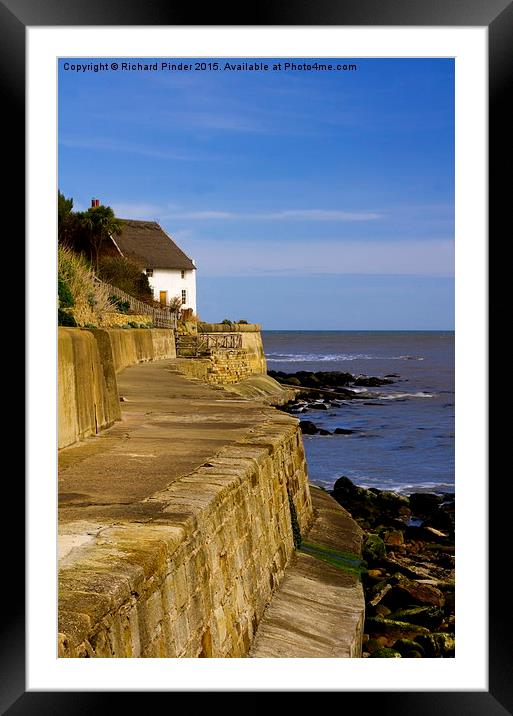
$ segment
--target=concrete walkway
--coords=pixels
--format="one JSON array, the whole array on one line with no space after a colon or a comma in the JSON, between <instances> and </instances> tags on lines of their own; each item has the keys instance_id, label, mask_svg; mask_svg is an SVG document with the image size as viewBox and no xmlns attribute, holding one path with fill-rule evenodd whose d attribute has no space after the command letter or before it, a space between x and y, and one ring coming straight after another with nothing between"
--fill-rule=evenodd
<instances>
[{"instance_id":1,"label":"concrete walkway","mask_svg":"<svg viewBox=\"0 0 513 716\"><path fill-rule=\"evenodd\" d=\"M353 658L361 656L361 638L363 633L364 613L365 608L363 590L358 575L340 568L300 550L286 570L284 579L276 592L259 625L249 656L253 658ZM305 549L310 545L327 548L325 555L345 553L359 555L361 551L362 531L347 512L322 490L311 486L315 518L312 528L304 539Z\"/></svg>"},{"instance_id":2,"label":"concrete walkway","mask_svg":"<svg viewBox=\"0 0 513 716\"><path fill-rule=\"evenodd\" d=\"M215 455L221 448L232 445L265 420L274 409L198 381L186 378L175 371L173 361L162 360L128 367L118 377L118 389L122 398L122 421L102 433L79 444L59 451L59 524L61 557L65 556L74 545L81 543L71 535L86 537L94 526L127 521L150 521L159 505L146 499L176 480L194 471Z\"/></svg>"}]
</instances>

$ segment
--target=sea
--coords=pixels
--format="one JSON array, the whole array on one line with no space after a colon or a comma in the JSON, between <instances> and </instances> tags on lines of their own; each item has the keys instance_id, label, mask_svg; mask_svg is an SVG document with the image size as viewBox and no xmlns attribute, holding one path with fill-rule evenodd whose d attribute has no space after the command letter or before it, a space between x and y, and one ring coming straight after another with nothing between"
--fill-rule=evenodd
<instances>
[{"instance_id":1,"label":"sea","mask_svg":"<svg viewBox=\"0 0 513 716\"><path fill-rule=\"evenodd\" d=\"M396 491L403 494L418 492L454 493L454 435L455 413L454 372L454 332L446 331L263 331L263 342L269 370L277 370L291 373L302 370L313 371L341 371L359 375L383 377L395 373L394 383L377 388L360 388L379 395L369 400L353 400L342 402L341 407L308 412L298 417L310 420L320 427L332 431L338 426L356 431L352 435L303 436L310 481L330 490L339 476L345 475L358 485Z\"/></svg>"}]
</instances>

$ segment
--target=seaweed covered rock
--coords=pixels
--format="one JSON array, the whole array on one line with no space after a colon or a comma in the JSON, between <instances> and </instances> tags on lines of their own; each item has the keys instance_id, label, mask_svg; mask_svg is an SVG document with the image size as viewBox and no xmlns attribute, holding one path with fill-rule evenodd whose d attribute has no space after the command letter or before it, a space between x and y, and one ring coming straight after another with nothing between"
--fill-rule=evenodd
<instances>
[{"instance_id":1,"label":"seaweed covered rock","mask_svg":"<svg viewBox=\"0 0 513 716\"><path fill-rule=\"evenodd\" d=\"M398 639L394 644L394 649L398 651L402 656L408 658L412 658L412 655L415 654L413 658L416 658L425 656L425 652L422 646L417 642L413 640L409 639Z\"/></svg>"},{"instance_id":2,"label":"seaweed covered rock","mask_svg":"<svg viewBox=\"0 0 513 716\"><path fill-rule=\"evenodd\" d=\"M444 618L444 611L438 607L420 606L395 610L390 616L392 619L421 625L431 629L438 629L443 622Z\"/></svg>"},{"instance_id":3,"label":"seaweed covered rock","mask_svg":"<svg viewBox=\"0 0 513 716\"><path fill-rule=\"evenodd\" d=\"M433 633L420 635L414 640L424 649L426 657L450 658L454 656L455 650L455 643L454 634L450 633Z\"/></svg>"},{"instance_id":4,"label":"seaweed covered rock","mask_svg":"<svg viewBox=\"0 0 513 716\"><path fill-rule=\"evenodd\" d=\"M420 635L429 635L429 630L425 627L418 625L382 617L377 616L375 617L367 617L365 624L365 631L371 637L387 636L389 646L399 639L415 639Z\"/></svg>"},{"instance_id":5,"label":"seaweed covered rock","mask_svg":"<svg viewBox=\"0 0 513 716\"><path fill-rule=\"evenodd\" d=\"M386 548L385 543L381 537L377 534L369 533L366 538L363 550L363 559L369 563L377 562L381 559L386 556Z\"/></svg>"},{"instance_id":6,"label":"seaweed covered rock","mask_svg":"<svg viewBox=\"0 0 513 716\"><path fill-rule=\"evenodd\" d=\"M401 654L394 649L385 647L377 650L372 653L371 654L370 658L401 658Z\"/></svg>"}]
</instances>

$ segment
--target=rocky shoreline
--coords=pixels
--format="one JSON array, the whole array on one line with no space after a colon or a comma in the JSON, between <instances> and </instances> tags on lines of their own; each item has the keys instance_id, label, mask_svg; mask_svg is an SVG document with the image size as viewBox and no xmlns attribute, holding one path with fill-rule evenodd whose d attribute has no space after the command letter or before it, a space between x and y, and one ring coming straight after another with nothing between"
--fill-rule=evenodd
<instances>
[{"instance_id":1,"label":"rocky shoreline","mask_svg":"<svg viewBox=\"0 0 513 716\"><path fill-rule=\"evenodd\" d=\"M331 494L352 516L366 533L363 556L365 561L362 579L366 602L366 619L364 631L363 657L447 658L454 657L455 650L454 557L454 523L455 503L454 494L415 493L407 497L398 493L358 487L343 475L335 484Z\"/></svg>"},{"instance_id":2,"label":"rocky shoreline","mask_svg":"<svg viewBox=\"0 0 513 716\"><path fill-rule=\"evenodd\" d=\"M298 417L309 411L327 411L334 408L340 408L348 401L358 400L370 405L379 405L379 403L364 402L375 400L380 397L378 393L364 390L367 387L378 387L395 383L399 376L393 373L382 378L362 375L358 376L348 373L337 371L322 371L318 372L304 371L299 371L295 373L287 373L280 371L268 371L268 375L282 384L296 389L296 398L279 408ZM333 432L316 426L311 420L300 420L300 428L303 434L312 435L349 435L355 432L342 426L337 427Z\"/></svg>"},{"instance_id":3,"label":"rocky shoreline","mask_svg":"<svg viewBox=\"0 0 513 716\"><path fill-rule=\"evenodd\" d=\"M452 658L455 653L454 555L455 497L453 493L440 494L420 492L405 496L394 492L357 486L349 478L341 476L330 493L352 516L365 532L362 578L366 602L366 615L363 646L363 658ZM331 432L301 418L304 413L342 407L347 401L362 400L371 405L380 405L372 400L380 397L378 393L365 390L397 382L400 376L394 373L383 377L361 376L335 371L285 373L278 371L269 371L269 375L285 385L297 388L296 398L281 409L300 418L300 429L306 435L348 435L355 432L342 426Z\"/></svg>"}]
</instances>

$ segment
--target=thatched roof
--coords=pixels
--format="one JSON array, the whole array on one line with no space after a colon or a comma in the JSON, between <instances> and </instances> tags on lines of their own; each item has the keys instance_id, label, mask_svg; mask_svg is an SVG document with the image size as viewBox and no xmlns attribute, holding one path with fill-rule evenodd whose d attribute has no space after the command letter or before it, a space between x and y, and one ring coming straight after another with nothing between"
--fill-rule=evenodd
<instances>
[{"instance_id":1,"label":"thatched roof","mask_svg":"<svg viewBox=\"0 0 513 716\"><path fill-rule=\"evenodd\" d=\"M143 221L127 219L120 219L123 229L122 234L112 237L122 254L136 263L142 268L183 269L189 270L196 269L192 261L173 241L156 222Z\"/></svg>"}]
</instances>

